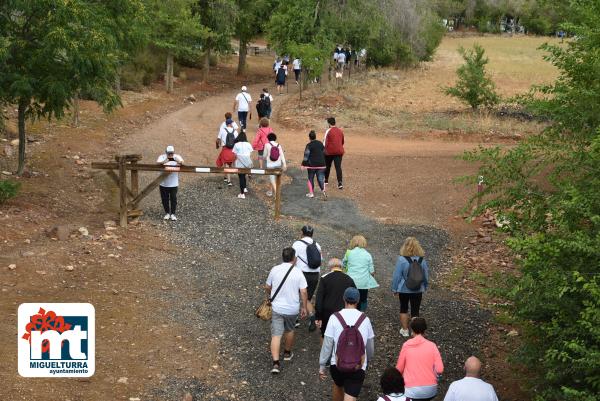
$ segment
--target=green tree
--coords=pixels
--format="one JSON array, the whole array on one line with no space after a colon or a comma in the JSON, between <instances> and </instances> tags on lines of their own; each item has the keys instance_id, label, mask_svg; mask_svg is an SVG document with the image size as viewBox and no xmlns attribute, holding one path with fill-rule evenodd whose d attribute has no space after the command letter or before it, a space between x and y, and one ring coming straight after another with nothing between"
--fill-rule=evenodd
<instances>
[{"instance_id":1,"label":"green tree","mask_svg":"<svg viewBox=\"0 0 600 401\"><path fill-rule=\"evenodd\" d=\"M247 52L247 47L251 40L262 32L270 17L270 13L274 8L277 2L276 0L255 0L251 1L243 0L236 0L238 12L238 20L235 29L236 34L239 39L239 53L237 75L245 75L247 66L246 60Z\"/></svg>"},{"instance_id":2,"label":"green tree","mask_svg":"<svg viewBox=\"0 0 600 401\"><path fill-rule=\"evenodd\" d=\"M464 157L481 165L478 173L486 178L485 202L479 210L490 208L507 217L511 237L509 244L518 255L522 274L508 294L512 303L511 310L524 330L524 345L516 355L536 376L531 385L537 401L595 401L600 393L600 201L600 52L600 4L595 0L575 0L569 2L569 18L577 23L565 24L564 29L577 35L577 40L570 41L565 47L546 45L547 57L559 70L559 77L553 84L537 87L522 100L533 112L551 118L551 126L539 135L528 138L511 149L490 148L468 153Z\"/></svg>"},{"instance_id":3,"label":"green tree","mask_svg":"<svg viewBox=\"0 0 600 401\"><path fill-rule=\"evenodd\" d=\"M499 97L495 91L495 86L491 78L486 74L485 67L489 61L485 55L485 51L479 44L475 44L472 50L466 50L461 46L458 51L466 62L457 69L458 81L454 87L448 87L443 90L448 95L456 97L476 110L481 106L490 107L496 105L499 101Z\"/></svg>"},{"instance_id":4,"label":"green tree","mask_svg":"<svg viewBox=\"0 0 600 401\"><path fill-rule=\"evenodd\" d=\"M100 2L79 0L50 2L43 1L7 0L0 3L0 56L3 60L0 72L0 101L18 105L19 161L17 173L22 174L25 167L25 149L26 141L25 122L27 117L62 117L79 91L84 90L94 93L94 98L108 111L121 103L114 86L119 60L118 34L110 29L111 12Z\"/></svg>"}]
</instances>

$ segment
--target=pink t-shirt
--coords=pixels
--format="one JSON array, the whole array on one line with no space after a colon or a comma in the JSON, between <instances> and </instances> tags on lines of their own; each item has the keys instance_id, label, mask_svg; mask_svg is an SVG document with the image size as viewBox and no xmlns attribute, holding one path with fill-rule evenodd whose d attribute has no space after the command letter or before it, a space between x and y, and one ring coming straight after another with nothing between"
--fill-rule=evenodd
<instances>
[{"instance_id":1,"label":"pink t-shirt","mask_svg":"<svg viewBox=\"0 0 600 401\"><path fill-rule=\"evenodd\" d=\"M257 132L252 143L252 146L254 150L260 151L264 150L266 143L268 143L267 135L273 132L272 128L270 127L260 127Z\"/></svg>"},{"instance_id":2,"label":"pink t-shirt","mask_svg":"<svg viewBox=\"0 0 600 401\"><path fill-rule=\"evenodd\" d=\"M428 386L437 384L437 375L442 374L444 369L440 353L435 343L431 342L419 334L413 338L408 340L404 343L400 352L396 367L403 376L406 387Z\"/></svg>"}]
</instances>

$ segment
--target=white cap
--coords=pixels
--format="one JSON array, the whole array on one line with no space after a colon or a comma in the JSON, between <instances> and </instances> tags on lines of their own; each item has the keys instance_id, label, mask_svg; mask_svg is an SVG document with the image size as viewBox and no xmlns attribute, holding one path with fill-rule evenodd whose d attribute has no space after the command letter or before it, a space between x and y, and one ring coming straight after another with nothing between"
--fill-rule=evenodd
<instances>
[{"instance_id":1,"label":"white cap","mask_svg":"<svg viewBox=\"0 0 600 401\"><path fill-rule=\"evenodd\" d=\"M246 86L242 86L241 89L243 91L247 91L247 87Z\"/></svg>"},{"instance_id":2,"label":"white cap","mask_svg":"<svg viewBox=\"0 0 600 401\"><path fill-rule=\"evenodd\" d=\"M174 147L172 145L168 145L166 148L166 153L174 153Z\"/></svg>"}]
</instances>

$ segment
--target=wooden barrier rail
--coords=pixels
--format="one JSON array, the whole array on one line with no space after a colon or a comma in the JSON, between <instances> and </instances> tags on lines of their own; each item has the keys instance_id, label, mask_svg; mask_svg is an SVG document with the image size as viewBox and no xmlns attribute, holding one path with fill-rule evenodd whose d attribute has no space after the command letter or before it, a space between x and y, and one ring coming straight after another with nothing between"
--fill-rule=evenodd
<instances>
[{"instance_id":1,"label":"wooden barrier rail","mask_svg":"<svg viewBox=\"0 0 600 401\"><path fill-rule=\"evenodd\" d=\"M121 227L127 227L128 217L138 217L144 213L138 209L139 203L158 186L167 175L174 172L185 173L241 174L272 175L276 176L275 209L274 214L276 219L280 218L281 208L281 181L282 169L274 169L234 168L225 167L197 166L182 165L178 166L165 166L158 164L145 164L137 163L143 156L134 154L115 156L116 162L93 162L91 168L107 170L107 175L119 186L120 222ZM156 178L141 191L139 189L139 171L148 171L161 172ZM127 184L127 171L130 171L130 188Z\"/></svg>"}]
</instances>

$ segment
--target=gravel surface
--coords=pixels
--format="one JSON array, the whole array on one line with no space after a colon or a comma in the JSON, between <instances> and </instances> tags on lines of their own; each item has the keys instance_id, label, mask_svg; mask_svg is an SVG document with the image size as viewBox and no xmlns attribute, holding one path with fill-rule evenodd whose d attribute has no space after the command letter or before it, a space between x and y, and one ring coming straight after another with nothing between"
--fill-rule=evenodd
<instances>
[{"instance_id":1,"label":"gravel surface","mask_svg":"<svg viewBox=\"0 0 600 401\"><path fill-rule=\"evenodd\" d=\"M294 169L287 171L293 180L283 188L283 219L276 223L272 218L272 201L265 203L263 195L256 197L254 191L266 191L266 177L253 178L250 182L250 194L246 200L237 199L237 176L233 187L227 188L220 177L204 177L184 181L179 193L179 221L166 223L161 220L163 213L157 198L153 195L146 219L164 229L162 235L180 245L181 251L168 266L157 266L156 274L172 284L175 290L161 293L156 296L168 297L177 307L167 312L166 318L186 326L192 336L199 337L198 358L202 357L203 340L218 344L221 361L207 361L207 366L216 363L225 369L223 379L200 384L194 377L179 377L175 371L167 380L168 388L157 389L145 395L147 399L179 401L187 390L198 400L323 400L331 397L331 379L320 383L318 376L319 333L308 333L306 322L298 329L294 360L282 364L282 374L275 376L270 375L269 324L255 318L253 312L264 296L263 284L271 267L280 262L281 250L297 239L302 224L309 223L315 226L315 238L322 246L326 258L343 256L348 240L357 233L365 235L375 262L376 278L381 288L370 291L368 315L372 320L376 337L376 356L370 365L360 400L376 400L379 393L379 376L387 366L395 364L403 339L399 334L399 302L390 293L391 278L400 245L406 236L416 236L424 247L433 272L449 263L446 251L448 237L445 232L432 227L385 225L361 216L351 201L330 196L328 201L306 198L304 173ZM488 313L461 300L458 295L436 287L434 278L430 291L424 296L422 313L429 325L428 337L438 344L446 367L437 399L441 400L450 382L463 376L462 363L471 353L476 355L490 317Z\"/></svg>"}]
</instances>

